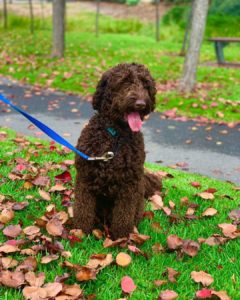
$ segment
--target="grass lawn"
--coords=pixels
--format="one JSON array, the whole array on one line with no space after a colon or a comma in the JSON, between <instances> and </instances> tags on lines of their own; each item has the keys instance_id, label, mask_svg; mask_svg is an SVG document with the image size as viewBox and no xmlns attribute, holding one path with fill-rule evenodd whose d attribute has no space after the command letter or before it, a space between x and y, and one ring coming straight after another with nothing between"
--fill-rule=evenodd
<instances>
[{"instance_id":1,"label":"grass lawn","mask_svg":"<svg viewBox=\"0 0 240 300\"><path fill-rule=\"evenodd\" d=\"M167 216L162 209L154 211L153 218L144 218L139 227L139 232L152 237L142 245L138 247L148 255L148 259L141 255L137 256L126 248L103 248L103 239L97 240L92 236L84 237L81 242L76 242L71 245L68 237L51 237L45 229L41 227L41 232L55 241L60 241L66 251L70 251L72 255L69 259L62 256L56 260L44 265L40 261L42 256L48 254L45 250L36 254L37 264L37 272L43 272L47 275L45 282L53 282L56 276L69 272L70 276L66 283L71 284L76 283L75 275L76 271L63 267L62 263L66 260L79 265L85 265L92 254L112 253L114 259L119 252L126 252L131 256L132 260L129 266L124 268L115 264L108 266L97 274L97 279L82 283L78 282L86 295L96 294L96 299L102 300L117 299L123 297L120 284L122 277L128 275L133 279L137 287L128 299L156 299L162 290L173 290L178 293L180 299L193 299L197 290L201 289L201 285L193 282L190 276L192 271L204 271L210 274L215 280L209 287L217 291L225 291L234 300L240 299L239 287L240 283L240 263L238 257L240 250L239 240L233 239L221 245L211 246L205 243L201 243L197 255L193 257L185 254L180 258L176 251L170 252L167 246L167 237L174 234L185 240L189 239L197 242L199 238L207 238L214 234L223 235L217 224L232 223L228 215L232 210L237 209L239 204L240 190L232 184L153 165L147 164L148 168L154 171L163 170L169 175L164 177L163 182L165 196L163 205L176 205L172 210L171 217ZM14 218L5 225L1 226L0 235L1 243L7 242L7 238L3 233L4 228L11 224L20 224L23 229L28 226L33 225L36 219L44 215L48 206L54 204L58 211L67 211L67 207L61 205L63 196L61 192L50 192L50 201L43 200L39 193L39 189L49 192L50 188L55 185L54 177L68 169L74 179L75 173L74 167L70 165L74 157L72 153L68 154L60 148L55 148L47 142L25 137L16 139L15 133L1 127L0 132L0 206L1 210L6 206L9 200L16 202L28 201L29 205L22 210L16 211ZM1 286L1 300L23 300L21 289L17 289ZM180 273L176 283L169 282L164 272L170 267ZM37 175L50 177L50 184L42 186L30 184ZM215 196L213 200L205 200L196 194L210 188L217 190L207 192ZM217 214L211 217L202 217L202 213L209 207L217 209ZM9 256L21 263L28 255L10 253L2 256ZM22 249L30 248L34 245L40 245L44 242L39 238L22 246ZM73 187L73 180L62 184L70 192ZM190 208L195 208L194 217L186 217L186 211ZM158 243L162 245L162 251L155 253L152 247ZM168 282L162 286L156 286L153 280L164 280ZM14 175L25 175L25 179L14 179L13 172L17 168L18 172ZM22 232L14 240L27 239ZM149 202L146 206L146 211L153 210ZM200 187L193 187L191 182L198 182ZM24 171L23 165L27 166ZM68 231L68 226L64 225Z\"/></svg>"},{"instance_id":2,"label":"grass lawn","mask_svg":"<svg viewBox=\"0 0 240 300\"><path fill-rule=\"evenodd\" d=\"M184 31L174 23L167 25L163 23L161 27L161 41L157 44L154 39L154 24L142 23L138 20L118 20L105 16L100 17L100 37L96 38L94 32L94 13L81 13L78 18L68 18L66 40L66 54L64 59L50 58L51 48L51 22L47 18L43 27L40 20L36 18L36 33L31 37L28 29L29 23L28 18L10 15L9 20L9 30L4 31L0 28L0 74L18 79L28 83L41 85L84 95L92 95L99 77L107 68L122 62L138 62L147 65L156 80L158 89L158 101L157 110L163 112L170 109L177 108L177 114L191 117L202 116L213 119L231 122L239 121L240 105L240 69L230 69L206 66L205 62L216 61L213 45L207 42L207 35L201 51L201 57L198 72L198 80L200 84L194 93L187 95L182 95L177 92L177 82L181 76L184 58L179 56ZM232 44L225 49L226 60L233 61L239 61L239 45Z\"/></svg>"}]
</instances>

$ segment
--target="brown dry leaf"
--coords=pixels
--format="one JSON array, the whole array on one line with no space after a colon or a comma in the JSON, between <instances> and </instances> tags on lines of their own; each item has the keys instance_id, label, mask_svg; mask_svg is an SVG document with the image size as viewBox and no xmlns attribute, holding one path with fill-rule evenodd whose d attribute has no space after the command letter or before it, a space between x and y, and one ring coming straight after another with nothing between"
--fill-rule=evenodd
<instances>
[{"instance_id":1,"label":"brown dry leaf","mask_svg":"<svg viewBox=\"0 0 240 300\"><path fill-rule=\"evenodd\" d=\"M166 280L154 280L154 284L157 286L161 286L166 284L169 282Z\"/></svg>"},{"instance_id":2,"label":"brown dry leaf","mask_svg":"<svg viewBox=\"0 0 240 300\"><path fill-rule=\"evenodd\" d=\"M85 236L84 232L80 229L73 229L69 231L70 235L73 235L81 239Z\"/></svg>"},{"instance_id":3,"label":"brown dry leaf","mask_svg":"<svg viewBox=\"0 0 240 300\"><path fill-rule=\"evenodd\" d=\"M186 212L187 217L188 216L190 216L194 215L195 211L195 208L189 207Z\"/></svg>"},{"instance_id":4,"label":"brown dry leaf","mask_svg":"<svg viewBox=\"0 0 240 300\"><path fill-rule=\"evenodd\" d=\"M222 231L223 235L226 237L228 237L232 239L236 238L238 236L237 231L237 226L232 224L224 223L220 224L218 224L218 226Z\"/></svg>"},{"instance_id":5,"label":"brown dry leaf","mask_svg":"<svg viewBox=\"0 0 240 300\"><path fill-rule=\"evenodd\" d=\"M50 235L55 236L61 236L63 231L63 227L61 222L58 219L54 218L50 220L46 225L46 229Z\"/></svg>"},{"instance_id":6,"label":"brown dry leaf","mask_svg":"<svg viewBox=\"0 0 240 300\"><path fill-rule=\"evenodd\" d=\"M202 214L202 216L212 216L216 215L218 211L214 208L207 208Z\"/></svg>"},{"instance_id":7,"label":"brown dry leaf","mask_svg":"<svg viewBox=\"0 0 240 300\"><path fill-rule=\"evenodd\" d=\"M56 282L52 282L54 283L48 283L43 286L43 287L47 293L47 297L52 298L56 297L62 290L63 288L62 283Z\"/></svg>"},{"instance_id":8,"label":"brown dry leaf","mask_svg":"<svg viewBox=\"0 0 240 300\"><path fill-rule=\"evenodd\" d=\"M14 217L14 211L11 209L3 209L0 215L0 223L6 224L11 221Z\"/></svg>"},{"instance_id":9,"label":"brown dry leaf","mask_svg":"<svg viewBox=\"0 0 240 300\"><path fill-rule=\"evenodd\" d=\"M152 250L154 253L158 253L163 252L164 248L163 247L160 243L157 243L152 246Z\"/></svg>"},{"instance_id":10,"label":"brown dry leaf","mask_svg":"<svg viewBox=\"0 0 240 300\"><path fill-rule=\"evenodd\" d=\"M130 258L132 257L127 254L123 252L121 252L117 255L116 260L117 265L118 265L122 267L126 267L130 264L132 259Z\"/></svg>"},{"instance_id":11,"label":"brown dry leaf","mask_svg":"<svg viewBox=\"0 0 240 300\"><path fill-rule=\"evenodd\" d=\"M65 190L68 189L61 184L57 184L53 186L52 186L50 190L48 191L51 192L60 192Z\"/></svg>"},{"instance_id":12,"label":"brown dry leaf","mask_svg":"<svg viewBox=\"0 0 240 300\"><path fill-rule=\"evenodd\" d=\"M199 272L194 271L192 272L191 273L191 278L195 281L193 282L200 283L204 286L208 286L212 284L214 280L212 276L209 274L203 271L199 271Z\"/></svg>"},{"instance_id":13,"label":"brown dry leaf","mask_svg":"<svg viewBox=\"0 0 240 300\"><path fill-rule=\"evenodd\" d=\"M137 233L131 233L129 237L130 239L131 240L137 244L141 245L142 244L146 241L150 239L150 236Z\"/></svg>"},{"instance_id":14,"label":"brown dry leaf","mask_svg":"<svg viewBox=\"0 0 240 300\"><path fill-rule=\"evenodd\" d=\"M25 274L25 279L30 285L31 286L40 287L44 284L45 278L45 273L42 272L37 275L34 272L30 271Z\"/></svg>"},{"instance_id":15,"label":"brown dry leaf","mask_svg":"<svg viewBox=\"0 0 240 300\"><path fill-rule=\"evenodd\" d=\"M180 274L180 272L178 272L175 270L169 267L167 269L168 276L168 280L173 283L176 283L177 281L175 277L179 276Z\"/></svg>"},{"instance_id":16,"label":"brown dry leaf","mask_svg":"<svg viewBox=\"0 0 240 300\"><path fill-rule=\"evenodd\" d=\"M103 232L102 231L98 229L94 229L92 232L95 237L95 238L99 240L103 238Z\"/></svg>"},{"instance_id":17,"label":"brown dry leaf","mask_svg":"<svg viewBox=\"0 0 240 300\"><path fill-rule=\"evenodd\" d=\"M96 279L96 277L97 271L91 268L85 267L81 267L76 274L76 279L79 281L87 281Z\"/></svg>"},{"instance_id":18,"label":"brown dry leaf","mask_svg":"<svg viewBox=\"0 0 240 300\"><path fill-rule=\"evenodd\" d=\"M179 237L176 235L171 235L167 237L167 243L168 247L170 250L174 250L178 249L182 246L183 242L183 240Z\"/></svg>"},{"instance_id":19,"label":"brown dry leaf","mask_svg":"<svg viewBox=\"0 0 240 300\"><path fill-rule=\"evenodd\" d=\"M3 231L3 234L9 237L15 238L16 237L21 234L22 230L21 226L19 225L8 225L10 226L5 227Z\"/></svg>"},{"instance_id":20,"label":"brown dry leaf","mask_svg":"<svg viewBox=\"0 0 240 300\"><path fill-rule=\"evenodd\" d=\"M178 294L174 291L170 290L164 290L166 291L162 291L159 296L158 300L173 300L178 298Z\"/></svg>"},{"instance_id":21,"label":"brown dry leaf","mask_svg":"<svg viewBox=\"0 0 240 300\"><path fill-rule=\"evenodd\" d=\"M111 264L113 261L113 259L112 254L96 254L91 256L89 261L85 267L93 269L98 272L100 270Z\"/></svg>"},{"instance_id":22,"label":"brown dry leaf","mask_svg":"<svg viewBox=\"0 0 240 300\"><path fill-rule=\"evenodd\" d=\"M108 238L106 238L103 243L104 248L115 247L115 246L119 246L123 244L126 244L128 239L126 238L120 238L114 241Z\"/></svg>"},{"instance_id":23,"label":"brown dry leaf","mask_svg":"<svg viewBox=\"0 0 240 300\"><path fill-rule=\"evenodd\" d=\"M196 256L197 255L200 248L200 244L194 241L190 240L184 240L183 243L182 247L182 251L186 254L192 257Z\"/></svg>"},{"instance_id":24,"label":"brown dry leaf","mask_svg":"<svg viewBox=\"0 0 240 300\"><path fill-rule=\"evenodd\" d=\"M153 211L154 210L161 210L163 207L164 206L162 198L160 195L155 194L151 197L150 198L150 199Z\"/></svg>"},{"instance_id":25,"label":"brown dry leaf","mask_svg":"<svg viewBox=\"0 0 240 300\"><path fill-rule=\"evenodd\" d=\"M57 255L53 254L51 255L43 256L41 259L41 263L43 264L47 264L53 261L58 259L60 257Z\"/></svg>"},{"instance_id":26,"label":"brown dry leaf","mask_svg":"<svg viewBox=\"0 0 240 300\"><path fill-rule=\"evenodd\" d=\"M164 213L168 216L172 215L171 214L171 209L169 207L165 206L163 206L162 209Z\"/></svg>"},{"instance_id":27,"label":"brown dry leaf","mask_svg":"<svg viewBox=\"0 0 240 300\"><path fill-rule=\"evenodd\" d=\"M203 192L196 194L203 199L206 200L213 200L214 198L214 194L207 192Z\"/></svg>"},{"instance_id":28,"label":"brown dry leaf","mask_svg":"<svg viewBox=\"0 0 240 300\"><path fill-rule=\"evenodd\" d=\"M0 258L0 266L4 267L2 268L4 269L8 269L13 268L17 266L19 262L16 260L10 257L4 257Z\"/></svg>"},{"instance_id":29,"label":"brown dry leaf","mask_svg":"<svg viewBox=\"0 0 240 300\"><path fill-rule=\"evenodd\" d=\"M31 182L27 181L25 183L24 181L23 188L27 190L28 190L32 188L33 186L33 184Z\"/></svg>"},{"instance_id":30,"label":"brown dry leaf","mask_svg":"<svg viewBox=\"0 0 240 300\"><path fill-rule=\"evenodd\" d=\"M18 266L16 270L19 271L35 271L37 267L37 261L35 257L30 256L28 257Z\"/></svg>"},{"instance_id":31,"label":"brown dry leaf","mask_svg":"<svg viewBox=\"0 0 240 300\"><path fill-rule=\"evenodd\" d=\"M212 291L211 294L216 296L221 300L231 300L231 299L228 295L226 291Z\"/></svg>"},{"instance_id":32,"label":"brown dry leaf","mask_svg":"<svg viewBox=\"0 0 240 300\"><path fill-rule=\"evenodd\" d=\"M30 236L38 234L40 232L40 228L36 226L29 226L25 228L24 227L23 231L26 235Z\"/></svg>"},{"instance_id":33,"label":"brown dry leaf","mask_svg":"<svg viewBox=\"0 0 240 300\"><path fill-rule=\"evenodd\" d=\"M17 252L21 250L16 246L12 245L4 244L5 245L0 246L0 252L9 253Z\"/></svg>"},{"instance_id":34,"label":"brown dry leaf","mask_svg":"<svg viewBox=\"0 0 240 300\"><path fill-rule=\"evenodd\" d=\"M47 176L43 176L39 175L31 182L35 185L45 187L50 185L50 178Z\"/></svg>"},{"instance_id":35,"label":"brown dry leaf","mask_svg":"<svg viewBox=\"0 0 240 300\"><path fill-rule=\"evenodd\" d=\"M64 284L63 289L63 293L67 295L71 296L78 299L78 297L82 296L83 294L83 292L79 285L75 284L71 285L68 285Z\"/></svg>"},{"instance_id":36,"label":"brown dry leaf","mask_svg":"<svg viewBox=\"0 0 240 300\"><path fill-rule=\"evenodd\" d=\"M25 299L26 300L46 300L47 298L47 292L44 288L31 286L26 286L23 290L22 292Z\"/></svg>"},{"instance_id":37,"label":"brown dry leaf","mask_svg":"<svg viewBox=\"0 0 240 300\"><path fill-rule=\"evenodd\" d=\"M21 272L17 271L11 272L7 270L5 271L1 271L0 274L0 283L5 286L9 287L16 288L24 284L25 280L24 278L24 274Z\"/></svg>"},{"instance_id":38,"label":"brown dry leaf","mask_svg":"<svg viewBox=\"0 0 240 300\"><path fill-rule=\"evenodd\" d=\"M40 196L41 196L41 198L47 201L50 201L51 199L50 193L47 192L43 190L39 189L38 191Z\"/></svg>"},{"instance_id":39,"label":"brown dry leaf","mask_svg":"<svg viewBox=\"0 0 240 300\"><path fill-rule=\"evenodd\" d=\"M64 224L68 221L69 217L67 213L65 211L61 211L59 212L53 217L59 220L62 224Z\"/></svg>"},{"instance_id":40,"label":"brown dry leaf","mask_svg":"<svg viewBox=\"0 0 240 300\"><path fill-rule=\"evenodd\" d=\"M212 246L218 245L222 245L228 241L228 238L225 238L217 234L215 234L205 240L204 243L209 245Z\"/></svg>"}]
</instances>

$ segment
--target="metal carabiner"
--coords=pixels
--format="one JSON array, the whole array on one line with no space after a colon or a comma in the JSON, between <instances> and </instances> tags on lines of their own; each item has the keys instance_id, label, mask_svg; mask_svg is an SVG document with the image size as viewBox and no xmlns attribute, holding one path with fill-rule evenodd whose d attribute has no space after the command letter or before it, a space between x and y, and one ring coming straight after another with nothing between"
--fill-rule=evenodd
<instances>
[{"instance_id":1,"label":"metal carabiner","mask_svg":"<svg viewBox=\"0 0 240 300\"><path fill-rule=\"evenodd\" d=\"M106 162L107 161L113 159L114 155L114 153L109 151L110 152L107 152L100 157L90 157L87 159L91 161L98 160L102 160Z\"/></svg>"}]
</instances>

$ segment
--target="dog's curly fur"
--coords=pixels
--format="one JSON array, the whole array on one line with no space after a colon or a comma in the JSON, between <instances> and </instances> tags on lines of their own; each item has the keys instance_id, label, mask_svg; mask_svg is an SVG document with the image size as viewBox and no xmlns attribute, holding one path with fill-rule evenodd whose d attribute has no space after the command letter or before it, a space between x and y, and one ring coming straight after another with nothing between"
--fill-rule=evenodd
<instances>
[{"instance_id":1,"label":"dog's curly fur","mask_svg":"<svg viewBox=\"0 0 240 300\"><path fill-rule=\"evenodd\" d=\"M144 209L144 196L148 197L161 188L161 182L151 174L144 174L144 163L145 157L143 136L141 132L132 132L125 118L125 114L137 111L142 119L154 110L156 89L154 80L145 66L133 63L131 64L121 64L106 71L99 82L92 103L93 107L97 112L83 130L77 144L78 149L90 156L102 156L105 152L116 150L114 158L109 161L87 161L77 155L75 163L77 171L75 191L74 218L74 228L81 228L86 234L90 233L99 219L109 226L111 238L126 237L139 222L142 217ZM106 128L115 128L118 137L111 136ZM145 106L137 107L136 103L139 99L144 101Z\"/></svg>"}]
</instances>

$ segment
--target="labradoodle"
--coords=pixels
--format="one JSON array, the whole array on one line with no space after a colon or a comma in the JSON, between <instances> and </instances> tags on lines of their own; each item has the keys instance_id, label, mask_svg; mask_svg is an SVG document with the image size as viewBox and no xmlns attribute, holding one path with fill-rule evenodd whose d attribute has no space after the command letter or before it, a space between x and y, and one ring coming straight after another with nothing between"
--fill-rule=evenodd
<instances>
[{"instance_id":1,"label":"labradoodle","mask_svg":"<svg viewBox=\"0 0 240 300\"><path fill-rule=\"evenodd\" d=\"M151 196L156 190L161 190L161 181L152 174L144 172L145 153L143 136L140 130L145 116L154 110L156 89L154 80L146 67L135 63L130 64L124 63L116 66L105 72L98 84L92 102L93 108L97 111L83 130L77 144L78 149L90 156L100 156L111 150L114 154L113 159L106 161L87 161L77 155L75 164L77 172L75 189L74 222L75 228L81 228L86 234L90 233L96 224L97 220L108 226L110 235L114 239L128 236L141 219L144 211L144 198Z\"/></svg>"}]
</instances>

